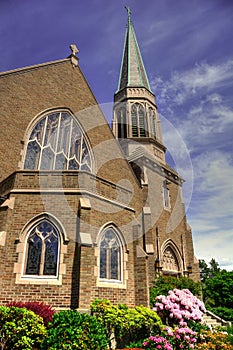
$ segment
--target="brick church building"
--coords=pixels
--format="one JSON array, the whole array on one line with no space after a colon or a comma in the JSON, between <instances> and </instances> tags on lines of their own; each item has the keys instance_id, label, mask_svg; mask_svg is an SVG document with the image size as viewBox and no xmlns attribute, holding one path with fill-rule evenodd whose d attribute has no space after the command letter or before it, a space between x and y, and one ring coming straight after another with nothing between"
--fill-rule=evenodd
<instances>
[{"instance_id":1,"label":"brick church building","mask_svg":"<svg viewBox=\"0 0 233 350\"><path fill-rule=\"evenodd\" d=\"M112 130L106 120L79 66L76 45L71 45L72 54L67 58L0 73L0 138L1 142L0 157L0 305L13 301L43 301L58 309L67 308L87 309L94 298L104 298L116 303L125 303L130 306L141 304L149 306L149 287L158 272L164 275L187 276L197 281L199 277L198 263L194 255L191 229L186 220L184 204L182 200L182 186L183 180L175 170L167 164L165 157L166 149L162 139L162 132L154 94L151 90L129 12L118 87L114 97Z\"/></svg>"}]
</instances>

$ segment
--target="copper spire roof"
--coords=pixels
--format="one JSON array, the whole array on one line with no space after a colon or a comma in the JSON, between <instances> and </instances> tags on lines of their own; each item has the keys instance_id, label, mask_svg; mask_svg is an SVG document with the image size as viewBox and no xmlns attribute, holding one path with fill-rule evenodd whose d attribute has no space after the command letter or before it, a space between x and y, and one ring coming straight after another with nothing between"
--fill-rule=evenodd
<instances>
[{"instance_id":1,"label":"copper spire roof","mask_svg":"<svg viewBox=\"0 0 233 350\"><path fill-rule=\"evenodd\" d=\"M118 86L118 91L119 91L127 87L143 87L151 91L150 85L147 76L140 51L137 41L135 33L131 19L131 13L130 8L126 7L128 14L128 20L125 38L124 47L121 66L119 81Z\"/></svg>"}]
</instances>

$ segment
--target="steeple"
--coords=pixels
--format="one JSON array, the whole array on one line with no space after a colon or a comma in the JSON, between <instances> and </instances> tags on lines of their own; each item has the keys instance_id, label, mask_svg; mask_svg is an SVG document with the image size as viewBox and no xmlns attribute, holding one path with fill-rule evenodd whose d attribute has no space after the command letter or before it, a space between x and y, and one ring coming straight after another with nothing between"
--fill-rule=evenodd
<instances>
[{"instance_id":1,"label":"steeple","mask_svg":"<svg viewBox=\"0 0 233 350\"><path fill-rule=\"evenodd\" d=\"M140 51L131 19L131 11L127 6L126 8L128 15L127 26L126 30L118 88L114 96L114 113L112 126L115 137L119 140L126 155L130 159L135 153L138 154L142 151L152 153L154 158L165 164L165 154L166 148L163 144L159 118L155 101L155 97L151 89L147 76Z\"/></svg>"},{"instance_id":2,"label":"steeple","mask_svg":"<svg viewBox=\"0 0 233 350\"><path fill-rule=\"evenodd\" d=\"M129 7L125 7L128 13L128 17L127 28L125 36L124 49L122 59L120 74L118 86L118 92L126 87L143 87L151 91L150 85L147 76L138 44L133 26L131 19L131 12Z\"/></svg>"}]
</instances>

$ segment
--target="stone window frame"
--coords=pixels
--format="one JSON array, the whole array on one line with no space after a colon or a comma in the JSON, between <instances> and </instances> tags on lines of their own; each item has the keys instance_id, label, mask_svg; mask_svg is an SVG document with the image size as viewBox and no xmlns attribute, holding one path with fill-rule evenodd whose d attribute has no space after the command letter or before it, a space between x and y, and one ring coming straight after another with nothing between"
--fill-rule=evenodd
<instances>
[{"instance_id":1,"label":"stone window frame","mask_svg":"<svg viewBox=\"0 0 233 350\"><path fill-rule=\"evenodd\" d=\"M170 212L171 208L170 191L168 186L170 183L167 179L163 180L162 186L163 202L163 206L165 210L169 210Z\"/></svg>"},{"instance_id":2,"label":"stone window frame","mask_svg":"<svg viewBox=\"0 0 233 350\"><path fill-rule=\"evenodd\" d=\"M95 250L96 261L95 272L97 288L98 287L115 288L122 289L126 289L127 285L128 275L127 265L128 259L128 251L125 240L123 235L119 229L116 224L110 223L108 223L103 226L100 229L97 235L96 245ZM100 278L100 245L101 239L104 233L111 228L116 234L121 244L121 280L106 279Z\"/></svg>"},{"instance_id":3,"label":"stone window frame","mask_svg":"<svg viewBox=\"0 0 233 350\"><path fill-rule=\"evenodd\" d=\"M171 240L170 239L166 241L165 241L162 246L161 249L161 265L163 264L163 260L164 254L167 249L170 249L174 255L174 256L176 259L178 265L178 269L176 270L171 270L165 269L162 265L162 271L164 274L171 275L178 275L182 274L183 270L183 265L182 256L178 248L175 243Z\"/></svg>"},{"instance_id":4,"label":"stone window frame","mask_svg":"<svg viewBox=\"0 0 233 350\"><path fill-rule=\"evenodd\" d=\"M88 152L90 159L90 171L91 173L95 172L95 164L94 157L91 146L90 141L82 126L80 122L76 116L69 108L63 107L55 107L53 108L47 109L42 111L35 116L31 121L28 126L24 136L23 140L21 141L24 146L21 152L21 159L19 163L18 164L18 168L22 170L29 170L24 168L25 164L25 161L27 153L28 144L31 133L38 122L39 122L44 118L50 115L58 113L67 113L74 120L78 127L79 128L88 150ZM43 171L43 170L37 168L32 170L36 170ZM60 171L55 169L51 169L51 171ZM82 170L83 169L78 169L78 171Z\"/></svg>"},{"instance_id":5,"label":"stone window frame","mask_svg":"<svg viewBox=\"0 0 233 350\"><path fill-rule=\"evenodd\" d=\"M137 102L135 102L131 104L130 111L131 131L132 137L147 137L147 129L148 131L147 123L147 119L146 108L144 104ZM142 113L142 114L139 113L143 112Z\"/></svg>"},{"instance_id":6,"label":"stone window frame","mask_svg":"<svg viewBox=\"0 0 233 350\"><path fill-rule=\"evenodd\" d=\"M27 284L50 285L62 285L62 278L66 271L66 265L64 262L64 257L67 252L67 245L69 241L62 225L57 218L50 214L46 213L43 213L38 215L33 218L24 226L19 235L19 238L16 242L16 253L18 253L18 259L14 266L14 272L16 275L16 284ZM60 243L59 245L58 260L58 271L57 276L48 276L42 275L43 276L27 275L24 274L27 258L26 256L27 252L27 241L32 229L43 220L46 220L52 224L56 228L59 235L59 239Z\"/></svg>"}]
</instances>

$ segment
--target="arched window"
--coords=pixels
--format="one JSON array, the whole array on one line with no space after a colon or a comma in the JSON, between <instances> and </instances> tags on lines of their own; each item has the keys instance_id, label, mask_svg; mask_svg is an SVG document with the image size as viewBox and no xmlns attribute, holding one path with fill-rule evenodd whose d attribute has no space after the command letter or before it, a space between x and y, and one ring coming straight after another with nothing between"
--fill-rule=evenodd
<instances>
[{"instance_id":1,"label":"arched window","mask_svg":"<svg viewBox=\"0 0 233 350\"><path fill-rule=\"evenodd\" d=\"M168 271L178 272L179 270L179 266L177 258L172 248L168 247L164 250L162 262L163 270Z\"/></svg>"},{"instance_id":2,"label":"arched window","mask_svg":"<svg viewBox=\"0 0 233 350\"><path fill-rule=\"evenodd\" d=\"M146 137L146 119L145 110L143 106L139 104L133 104L131 108L131 114L132 132L132 137Z\"/></svg>"},{"instance_id":3,"label":"arched window","mask_svg":"<svg viewBox=\"0 0 233 350\"><path fill-rule=\"evenodd\" d=\"M149 118L151 125L151 137L156 138L156 120L155 111L151 108L149 108Z\"/></svg>"},{"instance_id":4,"label":"arched window","mask_svg":"<svg viewBox=\"0 0 233 350\"><path fill-rule=\"evenodd\" d=\"M58 272L59 248L59 244L60 242L58 230L56 228L52 223L47 220L43 220L33 227L28 236L26 243L26 257L25 264L24 275L43 276L57 276Z\"/></svg>"},{"instance_id":5,"label":"arched window","mask_svg":"<svg viewBox=\"0 0 233 350\"><path fill-rule=\"evenodd\" d=\"M85 138L76 120L67 111L62 111L58 112L54 112L46 115L38 121L32 130L28 141L24 165L24 169L37 170L82 170L91 171L91 161L90 152Z\"/></svg>"},{"instance_id":6,"label":"arched window","mask_svg":"<svg viewBox=\"0 0 233 350\"><path fill-rule=\"evenodd\" d=\"M100 244L100 253L99 260L100 258L99 271L99 278L102 279L113 280L118 281L122 280L122 246L120 241L118 235L113 228L107 228L103 233L101 237Z\"/></svg>"}]
</instances>

